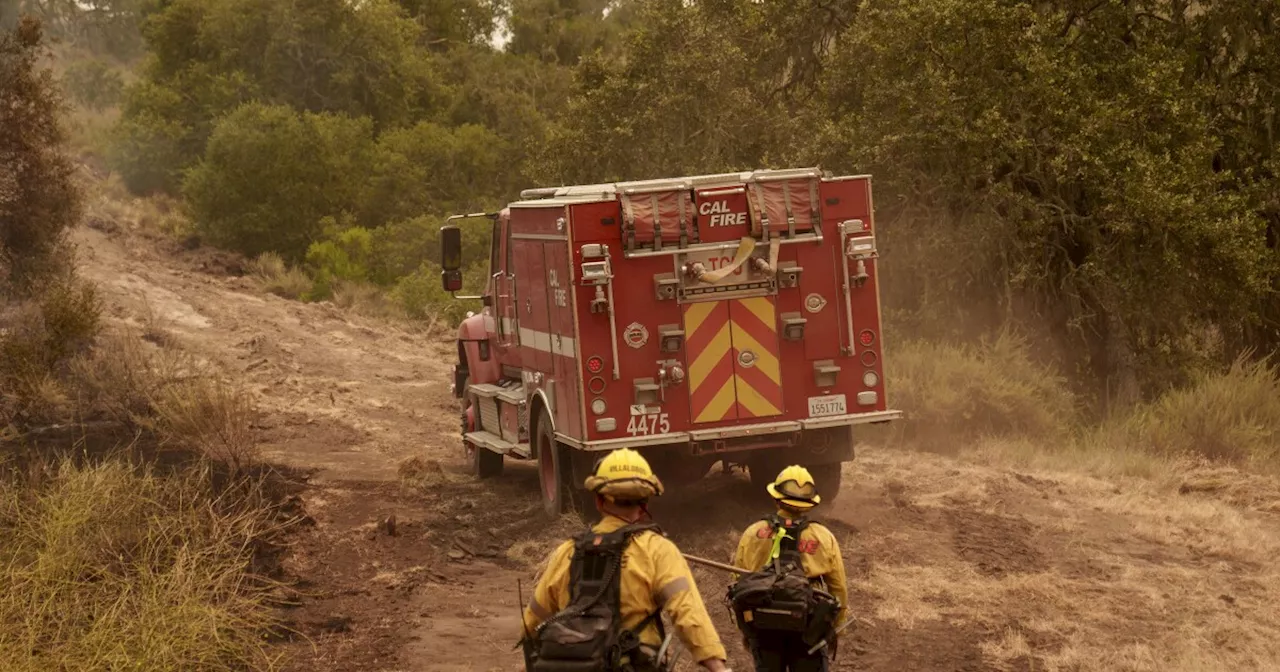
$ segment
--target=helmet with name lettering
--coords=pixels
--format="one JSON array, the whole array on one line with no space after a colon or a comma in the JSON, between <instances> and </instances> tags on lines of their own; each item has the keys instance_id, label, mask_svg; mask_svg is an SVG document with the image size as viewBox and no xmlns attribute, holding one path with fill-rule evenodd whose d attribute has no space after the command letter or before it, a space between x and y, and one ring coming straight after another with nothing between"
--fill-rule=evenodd
<instances>
[{"instance_id":1,"label":"helmet with name lettering","mask_svg":"<svg viewBox=\"0 0 1280 672\"><path fill-rule=\"evenodd\" d=\"M586 479L584 484L586 489L613 501L644 501L653 496L663 495L664 490L663 485L652 470L647 460L635 450L623 448L613 451L596 462L593 474Z\"/></svg>"},{"instance_id":2,"label":"helmet with name lettering","mask_svg":"<svg viewBox=\"0 0 1280 672\"><path fill-rule=\"evenodd\" d=\"M766 486L767 492L781 504L794 509L802 510L811 508L821 502L814 479L807 469L798 465L793 465L785 468L777 475L774 482Z\"/></svg>"}]
</instances>

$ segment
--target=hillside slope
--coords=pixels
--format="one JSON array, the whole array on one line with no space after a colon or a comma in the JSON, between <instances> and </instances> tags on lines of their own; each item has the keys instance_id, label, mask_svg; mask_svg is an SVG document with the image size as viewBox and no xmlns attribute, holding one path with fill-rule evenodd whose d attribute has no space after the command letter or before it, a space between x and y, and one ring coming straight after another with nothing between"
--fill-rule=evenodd
<instances>
[{"instance_id":1,"label":"hillside slope","mask_svg":"<svg viewBox=\"0 0 1280 672\"><path fill-rule=\"evenodd\" d=\"M302 636L280 643L292 671L395 670L407 672L520 669L517 580L529 596L537 563L575 524L567 519L549 527L539 518L536 481L529 465L510 465L502 478L479 484L463 473L455 402L448 392L451 349L449 342L350 317L330 305L302 304L259 293L250 280L236 276L236 261L204 250L186 251L127 229L108 232L82 227L75 232L85 276L100 284L111 318L160 334L253 386L264 412L257 428L268 460L303 472L303 504L317 524L297 537L287 570L298 581L298 603L282 613ZM1114 482L1071 473L1031 472L948 457L862 446L857 463L846 466L845 490L837 503L819 514L840 536L853 587L854 610L861 620L840 645L839 670L1209 670L1280 669L1280 582L1275 559L1280 551L1280 493L1274 483L1207 469L1189 475L1182 488L1138 480ZM654 511L674 540L690 552L725 558L743 527L769 508L765 497L738 475L712 475L689 491L667 496ZM727 577L698 567L694 572L738 669L750 669L722 603Z\"/></svg>"}]
</instances>

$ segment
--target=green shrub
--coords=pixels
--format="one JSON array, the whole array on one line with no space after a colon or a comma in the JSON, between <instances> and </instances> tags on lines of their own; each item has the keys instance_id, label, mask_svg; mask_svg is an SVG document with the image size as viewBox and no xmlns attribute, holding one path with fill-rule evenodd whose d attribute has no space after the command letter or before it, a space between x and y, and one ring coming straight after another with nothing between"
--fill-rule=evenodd
<instances>
[{"instance_id":1,"label":"green shrub","mask_svg":"<svg viewBox=\"0 0 1280 672\"><path fill-rule=\"evenodd\" d=\"M370 279L378 284L386 286L394 285L399 279L415 272L425 263L438 264L440 259L440 227L446 223L443 217L425 215L378 227L372 230L370 269ZM487 220L474 219L461 222L462 236L462 258L465 265L487 265L490 254L491 225Z\"/></svg>"},{"instance_id":2,"label":"green shrub","mask_svg":"<svg viewBox=\"0 0 1280 672\"><path fill-rule=\"evenodd\" d=\"M220 120L212 133L203 160L186 176L183 186L196 226L212 243L250 255L273 251L295 264L303 259L310 245L322 237L325 219L354 209L367 169L372 140L372 121L366 118L357 119L340 115L299 113L287 107L247 104Z\"/></svg>"},{"instance_id":3,"label":"green shrub","mask_svg":"<svg viewBox=\"0 0 1280 672\"><path fill-rule=\"evenodd\" d=\"M370 119L380 126L395 126L427 115L446 100L429 54L414 44L422 31L392 0L369 0L358 3L341 0L309 0L303 3L283 3L276 0L174 0L148 4L145 32L150 57L140 71L140 81L126 90L121 131L120 166L130 187L145 185L176 193L182 172L199 162L216 122L247 101ZM163 162L147 163L148 156Z\"/></svg>"},{"instance_id":4,"label":"green shrub","mask_svg":"<svg viewBox=\"0 0 1280 672\"><path fill-rule=\"evenodd\" d=\"M417 271L401 279L392 291L392 297L409 318L416 320L456 324L470 311L478 311L481 307L478 301L456 299L444 290L441 283L439 266L425 262ZM464 274L464 295L478 293L483 289L486 275L485 267L478 265L470 268Z\"/></svg>"},{"instance_id":5,"label":"green shrub","mask_svg":"<svg viewBox=\"0 0 1280 672\"><path fill-rule=\"evenodd\" d=\"M190 147L192 130L179 120L158 115L138 113L121 119L111 133L107 154L108 164L120 173L128 189L137 195L179 191L182 180L182 170L191 160L187 156L194 152Z\"/></svg>"},{"instance_id":6,"label":"green shrub","mask_svg":"<svg viewBox=\"0 0 1280 672\"><path fill-rule=\"evenodd\" d=\"M907 418L897 425L913 437L930 441L971 438L979 436L1057 436L1067 431L1076 414L1073 396L1067 388L1065 379L1050 369L1033 361L1025 340L1006 332L995 338L974 346L915 340L902 341L886 349L886 387L890 404L905 411Z\"/></svg>"},{"instance_id":7,"label":"green shrub","mask_svg":"<svg viewBox=\"0 0 1280 672\"><path fill-rule=\"evenodd\" d=\"M368 279L370 258L372 253L372 232L361 227L352 227L332 232L327 239L313 243L308 249L306 256L307 269L315 280L315 286L308 297L312 301L332 298L335 281L360 282ZM327 229L333 230L335 226L333 218L327 218L323 223Z\"/></svg>"},{"instance_id":8,"label":"green shrub","mask_svg":"<svg viewBox=\"0 0 1280 672\"><path fill-rule=\"evenodd\" d=\"M40 60L44 54L43 35L38 21L26 17L13 33L0 33L0 157L0 290L35 291L44 280L66 270L69 256L63 237L66 229L79 219L81 195L74 181L76 167L65 152L66 138L58 120L62 106L51 71L40 67Z\"/></svg>"},{"instance_id":9,"label":"green shrub","mask_svg":"<svg viewBox=\"0 0 1280 672\"><path fill-rule=\"evenodd\" d=\"M412 127L387 131L380 136L361 212L361 222L380 224L417 217L427 213L450 214L480 211L493 206L506 194L506 182L512 178L508 155L508 143L486 128L476 125L449 128L430 122L422 122Z\"/></svg>"}]
</instances>

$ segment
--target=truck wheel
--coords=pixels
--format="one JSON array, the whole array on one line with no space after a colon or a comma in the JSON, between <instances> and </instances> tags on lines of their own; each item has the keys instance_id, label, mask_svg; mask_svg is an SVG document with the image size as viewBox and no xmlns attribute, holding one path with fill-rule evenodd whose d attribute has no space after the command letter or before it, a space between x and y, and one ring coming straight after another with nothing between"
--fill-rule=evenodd
<instances>
[{"instance_id":1,"label":"truck wheel","mask_svg":"<svg viewBox=\"0 0 1280 672\"><path fill-rule=\"evenodd\" d=\"M835 501L840 494L842 482L842 462L818 464L803 464L813 477L817 485L818 493L822 500L821 506L825 506ZM753 487L762 492L787 464L769 459L760 459L748 465L748 472Z\"/></svg>"},{"instance_id":2,"label":"truck wheel","mask_svg":"<svg viewBox=\"0 0 1280 672\"><path fill-rule=\"evenodd\" d=\"M591 475L596 460L600 455L594 452L574 450L569 448L561 448L568 456L567 463L571 470L566 485L569 503L583 522L590 525L599 520L599 514L595 504L595 495L584 487L586 479Z\"/></svg>"},{"instance_id":3,"label":"truck wheel","mask_svg":"<svg viewBox=\"0 0 1280 672\"><path fill-rule=\"evenodd\" d=\"M555 438L551 419L547 410L543 408L539 413L537 427L535 448L538 467L539 482L544 512L550 518L557 517L567 509L565 476L567 472L566 451Z\"/></svg>"},{"instance_id":4,"label":"truck wheel","mask_svg":"<svg viewBox=\"0 0 1280 672\"><path fill-rule=\"evenodd\" d=\"M766 486L772 483L778 474L786 465L780 458L772 454L759 454L753 456L747 464L748 475L753 488L760 493L764 493Z\"/></svg>"},{"instance_id":5,"label":"truck wheel","mask_svg":"<svg viewBox=\"0 0 1280 672\"><path fill-rule=\"evenodd\" d=\"M472 445L468 443L466 448L470 458L470 471L476 478L485 479L500 476L504 469L504 456L482 447Z\"/></svg>"},{"instance_id":6,"label":"truck wheel","mask_svg":"<svg viewBox=\"0 0 1280 672\"><path fill-rule=\"evenodd\" d=\"M821 505L825 507L836 501L840 494L842 482L843 463L838 462L807 466L817 485L818 492L822 500Z\"/></svg>"}]
</instances>

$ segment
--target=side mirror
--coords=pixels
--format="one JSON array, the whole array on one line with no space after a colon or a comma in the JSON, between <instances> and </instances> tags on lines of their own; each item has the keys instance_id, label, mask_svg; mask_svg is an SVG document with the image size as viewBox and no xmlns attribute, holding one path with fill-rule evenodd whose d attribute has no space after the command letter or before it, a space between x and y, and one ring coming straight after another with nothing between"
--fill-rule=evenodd
<instances>
[{"instance_id":1,"label":"side mirror","mask_svg":"<svg viewBox=\"0 0 1280 672\"><path fill-rule=\"evenodd\" d=\"M451 293L461 290L463 281L461 269L462 263L461 255L462 241L459 227L452 225L441 226L441 251L442 285L444 290Z\"/></svg>"},{"instance_id":2,"label":"side mirror","mask_svg":"<svg viewBox=\"0 0 1280 672\"><path fill-rule=\"evenodd\" d=\"M462 267L462 241L460 228L454 225L441 226L441 267L447 271L459 271Z\"/></svg>"}]
</instances>

